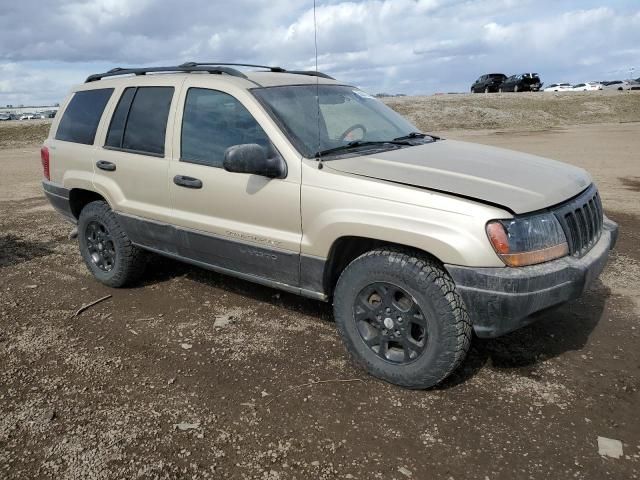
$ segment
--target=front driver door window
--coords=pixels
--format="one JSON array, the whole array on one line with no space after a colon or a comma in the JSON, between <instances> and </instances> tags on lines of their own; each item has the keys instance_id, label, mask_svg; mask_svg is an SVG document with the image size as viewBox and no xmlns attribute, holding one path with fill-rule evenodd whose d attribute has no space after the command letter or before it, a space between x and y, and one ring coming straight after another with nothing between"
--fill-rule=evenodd
<instances>
[{"instance_id":1,"label":"front driver door window","mask_svg":"<svg viewBox=\"0 0 640 480\"><path fill-rule=\"evenodd\" d=\"M253 143L259 144L268 151L271 156L277 154L266 134L246 108L232 96L225 93L213 90L200 88L190 88L187 93L182 123L181 146L181 161L222 168L225 153L227 149L235 145Z\"/></svg>"}]
</instances>

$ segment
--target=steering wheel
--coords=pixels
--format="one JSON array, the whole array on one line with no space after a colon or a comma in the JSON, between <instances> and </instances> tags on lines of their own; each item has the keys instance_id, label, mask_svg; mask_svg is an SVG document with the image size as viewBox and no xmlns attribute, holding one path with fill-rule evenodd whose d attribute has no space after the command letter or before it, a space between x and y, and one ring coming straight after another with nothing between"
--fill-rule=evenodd
<instances>
[{"instance_id":1,"label":"steering wheel","mask_svg":"<svg viewBox=\"0 0 640 480\"><path fill-rule=\"evenodd\" d=\"M347 141L345 140L353 141L362 139L365 137L367 130L365 126L361 124L354 124L345 130L340 137L340 141ZM362 130L362 135L358 138L349 138L350 136L355 130Z\"/></svg>"}]
</instances>

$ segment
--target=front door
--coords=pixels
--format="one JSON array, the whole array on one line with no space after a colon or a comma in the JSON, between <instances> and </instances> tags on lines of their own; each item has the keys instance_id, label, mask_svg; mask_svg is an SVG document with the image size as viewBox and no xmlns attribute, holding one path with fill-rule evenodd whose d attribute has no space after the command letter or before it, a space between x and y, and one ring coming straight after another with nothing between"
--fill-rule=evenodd
<instances>
[{"instance_id":1,"label":"front door","mask_svg":"<svg viewBox=\"0 0 640 480\"><path fill-rule=\"evenodd\" d=\"M169 167L170 191L175 222L180 229L180 254L193 260L249 276L294 286L299 282L299 259L301 236L299 165L293 165L290 158L287 178L272 179L256 175L226 172L223 167L224 154L229 147L241 144L259 144L271 155L282 155L250 110L257 114L265 124L267 117L254 102L246 106L234 96L224 91L224 83L218 91L210 88L210 83L201 83L197 78L185 82L182 92L176 122L175 156Z\"/></svg>"}]
</instances>

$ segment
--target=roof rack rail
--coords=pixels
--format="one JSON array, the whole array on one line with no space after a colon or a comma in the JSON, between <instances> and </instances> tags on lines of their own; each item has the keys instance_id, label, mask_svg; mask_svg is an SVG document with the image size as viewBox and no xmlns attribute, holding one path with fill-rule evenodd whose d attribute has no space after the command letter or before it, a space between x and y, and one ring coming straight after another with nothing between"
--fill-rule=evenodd
<instances>
[{"instance_id":1,"label":"roof rack rail","mask_svg":"<svg viewBox=\"0 0 640 480\"><path fill-rule=\"evenodd\" d=\"M334 80L334 78L324 73L315 71L287 70L281 67L254 64L234 63L206 62L186 62L179 66L184 67L209 66L237 66L259 68L263 68L276 73L287 73L301 75L314 76Z\"/></svg>"},{"instance_id":2,"label":"roof rack rail","mask_svg":"<svg viewBox=\"0 0 640 480\"><path fill-rule=\"evenodd\" d=\"M207 62L206 62L186 62L180 65L182 67L187 67L185 68L200 66L237 66L259 68L264 68L269 70L272 72L285 72L286 70L280 67L276 66L270 66L254 64L234 63Z\"/></svg>"},{"instance_id":3,"label":"roof rack rail","mask_svg":"<svg viewBox=\"0 0 640 480\"><path fill-rule=\"evenodd\" d=\"M212 66L210 67L202 65L183 64L178 66L160 67L125 68L117 67L110 70L108 72L90 75L84 82L87 83L103 79L109 77L131 74L137 75L145 75L148 73L171 72L204 72L214 74L226 74L243 78L248 78L243 73L236 69L223 66Z\"/></svg>"},{"instance_id":4,"label":"roof rack rail","mask_svg":"<svg viewBox=\"0 0 640 480\"><path fill-rule=\"evenodd\" d=\"M297 71L289 70L285 72L287 73L301 75L314 76L328 79L335 80L335 78L328 75L322 72L316 71Z\"/></svg>"}]
</instances>

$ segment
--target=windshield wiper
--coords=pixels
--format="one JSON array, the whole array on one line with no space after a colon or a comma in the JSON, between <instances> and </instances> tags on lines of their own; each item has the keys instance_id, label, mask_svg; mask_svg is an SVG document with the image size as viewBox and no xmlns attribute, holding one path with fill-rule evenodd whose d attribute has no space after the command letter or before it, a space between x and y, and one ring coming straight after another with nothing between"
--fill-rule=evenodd
<instances>
[{"instance_id":1,"label":"windshield wiper","mask_svg":"<svg viewBox=\"0 0 640 480\"><path fill-rule=\"evenodd\" d=\"M422 132L410 132L409 134L395 138L392 140L397 141L406 140L418 138L423 138L427 136L431 137L435 140L439 140L441 138L439 137L434 135L421 133Z\"/></svg>"},{"instance_id":2,"label":"windshield wiper","mask_svg":"<svg viewBox=\"0 0 640 480\"><path fill-rule=\"evenodd\" d=\"M353 148L368 146L379 145L414 145L409 142L402 139L393 139L395 140L381 141L352 141L345 145L340 146L319 151L315 153L314 157L321 157L326 155L343 151L347 151Z\"/></svg>"}]
</instances>

